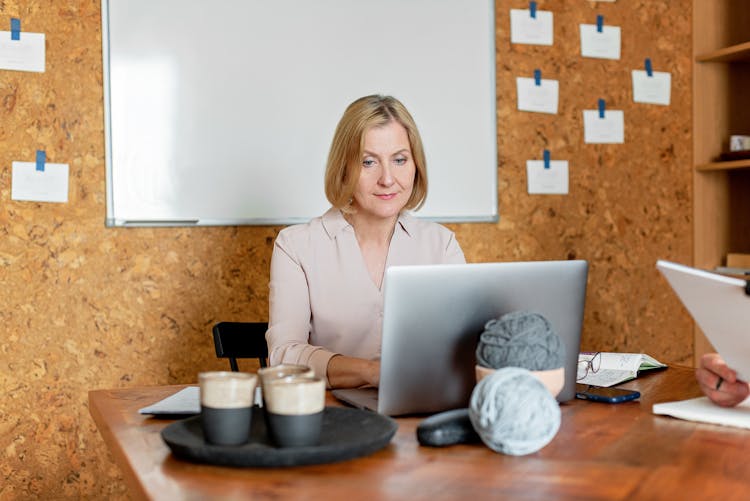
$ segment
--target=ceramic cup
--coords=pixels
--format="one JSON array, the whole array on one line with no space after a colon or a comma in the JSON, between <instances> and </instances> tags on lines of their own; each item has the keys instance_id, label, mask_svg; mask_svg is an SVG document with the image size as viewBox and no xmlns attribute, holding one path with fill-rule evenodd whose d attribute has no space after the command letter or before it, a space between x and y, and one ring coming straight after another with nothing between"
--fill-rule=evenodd
<instances>
[{"instance_id":1,"label":"ceramic cup","mask_svg":"<svg viewBox=\"0 0 750 501\"><path fill-rule=\"evenodd\" d=\"M742 135L731 135L730 138L730 151L743 151L750 150L750 136Z\"/></svg>"},{"instance_id":2,"label":"ceramic cup","mask_svg":"<svg viewBox=\"0 0 750 501\"><path fill-rule=\"evenodd\" d=\"M266 381L264 388L265 413L268 431L273 442L279 447L300 447L317 445L320 440L325 402L325 381L315 377L291 376Z\"/></svg>"},{"instance_id":3,"label":"ceramic cup","mask_svg":"<svg viewBox=\"0 0 750 501\"><path fill-rule=\"evenodd\" d=\"M565 369L562 367L557 369L538 371L531 371L531 374L541 381L552 395L555 397L559 394L563 387L565 382ZM483 378L497 370L481 366L477 364L475 367L475 374L477 383Z\"/></svg>"},{"instance_id":4,"label":"ceramic cup","mask_svg":"<svg viewBox=\"0 0 750 501\"><path fill-rule=\"evenodd\" d=\"M240 445L246 443L249 437L254 396L258 378L255 374L219 371L221 372L204 372L199 374L201 413L201 423L205 439L208 443L218 445Z\"/></svg>"}]
</instances>

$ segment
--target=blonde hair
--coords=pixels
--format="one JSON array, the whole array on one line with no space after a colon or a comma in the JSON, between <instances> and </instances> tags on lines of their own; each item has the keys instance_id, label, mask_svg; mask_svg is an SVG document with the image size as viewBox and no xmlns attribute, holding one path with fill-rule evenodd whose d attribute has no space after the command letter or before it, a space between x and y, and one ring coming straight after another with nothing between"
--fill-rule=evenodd
<instances>
[{"instance_id":1,"label":"blonde hair","mask_svg":"<svg viewBox=\"0 0 750 501\"><path fill-rule=\"evenodd\" d=\"M403 208L417 210L423 205L427 195L427 184L426 161L422 142L416 124L404 105L392 96L371 95L356 100L348 106L339 122L335 131L328 157L324 181L326 197L333 206L345 212L351 212L350 204L357 184L362 166L361 161L364 148L364 138L367 131L374 127L381 127L393 121L403 126L407 133L415 166L415 177L411 195Z\"/></svg>"}]
</instances>

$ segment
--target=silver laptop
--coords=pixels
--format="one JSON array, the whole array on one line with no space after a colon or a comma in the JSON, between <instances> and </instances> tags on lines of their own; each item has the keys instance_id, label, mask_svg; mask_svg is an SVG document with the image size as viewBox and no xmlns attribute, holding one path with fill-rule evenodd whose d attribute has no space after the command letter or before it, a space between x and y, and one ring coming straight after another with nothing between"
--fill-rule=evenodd
<instances>
[{"instance_id":1,"label":"silver laptop","mask_svg":"<svg viewBox=\"0 0 750 501\"><path fill-rule=\"evenodd\" d=\"M386 415L425 414L466 407L475 384L475 351L479 335L487 321L513 311L522 310L540 313L548 319L565 345L565 385L558 397L558 401L566 401L575 397L575 379L584 309L588 266L586 261L543 261L450 265L396 266L387 269L385 279L380 380L379 389L345 389L332 392L336 397L357 407L370 409Z\"/></svg>"},{"instance_id":2,"label":"silver laptop","mask_svg":"<svg viewBox=\"0 0 750 501\"><path fill-rule=\"evenodd\" d=\"M657 267L665 277L708 339L730 367L736 370L741 380L750 381L750 296L746 291L747 283L744 279L725 276L666 261L658 260Z\"/></svg>"}]
</instances>

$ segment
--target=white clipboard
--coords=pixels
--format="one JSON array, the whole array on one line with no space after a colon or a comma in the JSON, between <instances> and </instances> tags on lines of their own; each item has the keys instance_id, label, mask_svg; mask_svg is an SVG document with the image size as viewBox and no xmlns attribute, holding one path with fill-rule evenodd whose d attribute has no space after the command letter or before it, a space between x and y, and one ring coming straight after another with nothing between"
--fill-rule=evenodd
<instances>
[{"instance_id":1,"label":"white clipboard","mask_svg":"<svg viewBox=\"0 0 750 501\"><path fill-rule=\"evenodd\" d=\"M730 367L736 371L740 379L750 382L750 296L746 291L747 284L745 280L717 274L666 261L658 260L657 266L709 340Z\"/></svg>"}]
</instances>

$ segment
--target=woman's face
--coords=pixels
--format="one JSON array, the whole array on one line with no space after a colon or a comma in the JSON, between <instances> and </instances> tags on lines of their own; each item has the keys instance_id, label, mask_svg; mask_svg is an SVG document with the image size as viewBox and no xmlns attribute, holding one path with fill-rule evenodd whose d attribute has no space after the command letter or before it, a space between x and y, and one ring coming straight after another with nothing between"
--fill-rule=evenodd
<instances>
[{"instance_id":1,"label":"woman's face","mask_svg":"<svg viewBox=\"0 0 750 501\"><path fill-rule=\"evenodd\" d=\"M378 218L393 218L404 208L412 193L416 170L406 129L396 121L391 121L385 125L369 129L365 134L364 149L361 160L362 167L357 185L353 197L353 206L358 214Z\"/></svg>"}]
</instances>

